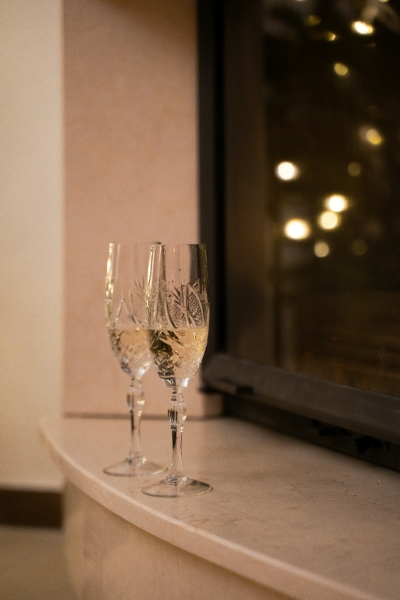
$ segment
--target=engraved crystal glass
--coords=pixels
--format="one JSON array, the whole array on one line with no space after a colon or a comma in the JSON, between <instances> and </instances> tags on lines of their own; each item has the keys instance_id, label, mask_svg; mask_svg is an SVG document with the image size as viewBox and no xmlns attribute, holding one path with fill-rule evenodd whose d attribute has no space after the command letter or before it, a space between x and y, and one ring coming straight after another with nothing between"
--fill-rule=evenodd
<instances>
[{"instance_id":1,"label":"engraved crystal glass","mask_svg":"<svg viewBox=\"0 0 400 600\"><path fill-rule=\"evenodd\" d=\"M172 435L172 462L166 478L160 482L142 488L143 493L153 496L174 497L202 494L212 489L209 484L189 478L185 475L182 460L182 437L186 415L186 408L183 397L183 389L190 384L200 365L207 343L209 323L209 307L206 250L204 245L192 244L190 245L165 245L155 248L149 271L148 302L148 329L150 352L159 376L171 391L171 400L168 414Z\"/></svg>"},{"instance_id":2,"label":"engraved crystal glass","mask_svg":"<svg viewBox=\"0 0 400 600\"><path fill-rule=\"evenodd\" d=\"M127 402L129 410L131 431L130 445L128 453L124 460L104 469L106 474L124 476L134 476L158 473L162 470L159 466L149 462L142 452L140 428L143 406L145 401L141 379L151 366L151 360L146 329L146 289L149 261L153 246L149 243L138 244L132 243L110 243L107 263L105 312L107 329L112 350L123 372L130 376L130 384L127 395Z\"/></svg>"}]
</instances>

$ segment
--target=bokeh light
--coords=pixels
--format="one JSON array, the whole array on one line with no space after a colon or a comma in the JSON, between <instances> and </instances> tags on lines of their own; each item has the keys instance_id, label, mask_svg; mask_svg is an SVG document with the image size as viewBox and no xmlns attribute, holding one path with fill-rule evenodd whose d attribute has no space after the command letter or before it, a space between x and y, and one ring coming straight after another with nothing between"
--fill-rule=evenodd
<instances>
[{"instance_id":1,"label":"bokeh light","mask_svg":"<svg viewBox=\"0 0 400 600\"><path fill-rule=\"evenodd\" d=\"M347 170L350 176L351 176L355 177L360 175L362 170L360 163L356 162L352 162L348 164Z\"/></svg>"},{"instance_id":2,"label":"bokeh light","mask_svg":"<svg viewBox=\"0 0 400 600\"><path fill-rule=\"evenodd\" d=\"M286 237L290 239L297 240L301 240L305 239L309 237L311 233L311 229L310 224L305 219L292 219L286 222L284 228L284 232Z\"/></svg>"},{"instance_id":3,"label":"bokeh light","mask_svg":"<svg viewBox=\"0 0 400 600\"><path fill-rule=\"evenodd\" d=\"M336 213L328 210L322 213L318 217L318 223L321 228L326 230L330 230L334 229L339 226L341 220L339 215Z\"/></svg>"},{"instance_id":4,"label":"bokeh light","mask_svg":"<svg viewBox=\"0 0 400 600\"><path fill-rule=\"evenodd\" d=\"M362 21L356 21L352 23L351 27L354 32L359 34L362 35L370 35L375 32L374 31L374 27L369 23Z\"/></svg>"},{"instance_id":5,"label":"bokeh light","mask_svg":"<svg viewBox=\"0 0 400 600\"><path fill-rule=\"evenodd\" d=\"M324 204L326 208L333 212L341 212L347 209L349 205L348 198L341 194L332 194L325 199Z\"/></svg>"},{"instance_id":6,"label":"bokeh light","mask_svg":"<svg viewBox=\"0 0 400 600\"><path fill-rule=\"evenodd\" d=\"M324 241L319 241L315 243L314 248L314 253L317 257L322 258L327 256L330 252L330 248L328 244Z\"/></svg>"},{"instance_id":7,"label":"bokeh light","mask_svg":"<svg viewBox=\"0 0 400 600\"><path fill-rule=\"evenodd\" d=\"M345 65L342 63L335 63L333 68L336 74L341 77L346 77L349 73L349 68Z\"/></svg>"},{"instance_id":8,"label":"bokeh light","mask_svg":"<svg viewBox=\"0 0 400 600\"><path fill-rule=\"evenodd\" d=\"M275 167L275 173L278 178L282 180L287 181L293 180L298 178L300 171L298 167L293 163L288 161L284 161L280 163Z\"/></svg>"}]
</instances>

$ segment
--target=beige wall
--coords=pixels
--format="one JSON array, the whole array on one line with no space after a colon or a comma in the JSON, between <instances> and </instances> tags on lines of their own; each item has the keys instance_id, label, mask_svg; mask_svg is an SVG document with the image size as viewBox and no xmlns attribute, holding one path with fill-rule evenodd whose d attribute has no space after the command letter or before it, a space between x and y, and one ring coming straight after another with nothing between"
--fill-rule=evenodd
<instances>
[{"instance_id":1,"label":"beige wall","mask_svg":"<svg viewBox=\"0 0 400 600\"><path fill-rule=\"evenodd\" d=\"M104 274L108 241L118 239L159 240L167 242L197 242L196 81L195 0L39 0L0 0L0 167L1 321L0 352L0 486L59 489L62 479L41 445L37 422L43 414L53 411L125 414L126 376L120 371L108 346L103 314ZM168 393L154 373L146 375L147 415L165 415ZM204 398L193 383L186 394L190 417L219 412L219 401ZM65 74L61 69L65 53ZM65 30L62 36L63 9Z\"/></svg>"},{"instance_id":2,"label":"beige wall","mask_svg":"<svg viewBox=\"0 0 400 600\"><path fill-rule=\"evenodd\" d=\"M156 241L181 243L198 241L197 145L196 97L197 93L195 0L64 0L65 36L65 107L66 163L65 233L66 237L64 412L69 413L127 414L125 399L129 379L120 369L111 353L104 322L104 282L108 242L117 240ZM152 369L144 378L146 399L145 415L166 415L169 394ZM219 411L219 404L200 395L194 382L187 391L189 416Z\"/></svg>"},{"instance_id":3,"label":"beige wall","mask_svg":"<svg viewBox=\"0 0 400 600\"><path fill-rule=\"evenodd\" d=\"M61 388L61 346L62 186L61 91L61 2L54 0L0 0L0 253L1 257L0 286L1 307L0 316L0 486L59 489L61 477L43 448L38 432L38 419L45 413L60 410Z\"/></svg>"}]
</instances>

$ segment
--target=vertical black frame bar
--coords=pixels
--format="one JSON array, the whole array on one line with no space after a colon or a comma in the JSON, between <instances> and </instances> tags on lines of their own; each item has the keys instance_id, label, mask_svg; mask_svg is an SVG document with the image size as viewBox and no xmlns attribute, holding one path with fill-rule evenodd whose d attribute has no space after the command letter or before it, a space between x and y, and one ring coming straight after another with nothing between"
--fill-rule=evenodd
<instances>
[{"instance_id":1,"label":"vertical black frame bar","mask_svg":"<svg viewBox=\"0 0 400 600\"><path fill-rule=\"evenodd\" d=\"M225 330L224 306L225 300L225 281L223 276L225 259L224 174L224 163L223 82L223 52L224 42L222 34L223 28L224 2L217 0L197 0L198 42L198 120L199 194L201 200L200 221L200 239L207 247L210 284L210 293L211 313L209 339L203 363L205 366L215 353L224 350Z\"/></svg>"}]
</instances>

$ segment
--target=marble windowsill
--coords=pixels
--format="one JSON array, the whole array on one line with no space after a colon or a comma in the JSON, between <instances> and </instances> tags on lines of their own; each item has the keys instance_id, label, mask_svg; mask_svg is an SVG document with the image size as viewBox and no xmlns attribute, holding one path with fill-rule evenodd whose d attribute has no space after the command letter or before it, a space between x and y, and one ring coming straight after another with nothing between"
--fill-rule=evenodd
<instances>
[{"instance_id":1,"label":"marble windowsill","mask_svg":"<svg viewBox=\"0 0 400 600\"><path fill-rule=\"evenodd\" d=\"M212 483L212 493L188 499L163 499L146 496L140 490L146 480L106 476L102 471L102 467L114 463L126 453L130 427L125 419L63 418L49 415L40 426L48 446L67 479L87 495L112 512L147 532L186 551L287 596L307 600L375 599L392 600L399 598L400 582L400 474L341 455L283 435L229 418L206 421L187 421L184 434L184 462L187 475ZM170 438L167 421L161 420L144 420L142 430L144 450L149 459L161 463L169 462Z\"/></svg>"}]
</instances>

